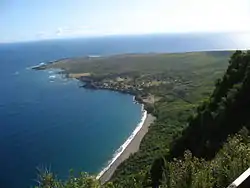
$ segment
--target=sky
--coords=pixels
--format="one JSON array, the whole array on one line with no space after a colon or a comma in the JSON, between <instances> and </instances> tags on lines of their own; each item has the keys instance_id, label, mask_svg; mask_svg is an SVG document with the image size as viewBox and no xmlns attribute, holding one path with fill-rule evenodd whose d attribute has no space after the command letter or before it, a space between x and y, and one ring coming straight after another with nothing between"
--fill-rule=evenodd
<instances>
[{"instance_id":1,"label":"sky","mask_svg":"<svg viewBox=\"0 0 250 188\"><path fill-rule=\"evenodd\" d=\"M55 38L86 37L112 35L130 35L139 34L197 32L239 32L250 31L250 0L0 0L0 42L9 42L39 40Z\"/></svg>"}]
</instances>

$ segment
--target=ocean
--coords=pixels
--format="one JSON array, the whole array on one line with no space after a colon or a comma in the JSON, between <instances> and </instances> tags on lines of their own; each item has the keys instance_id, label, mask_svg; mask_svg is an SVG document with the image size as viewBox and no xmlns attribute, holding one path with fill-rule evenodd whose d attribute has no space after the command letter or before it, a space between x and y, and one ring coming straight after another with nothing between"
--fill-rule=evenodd
<instances>
[{"instance_id":1,"label":"ocean","mask_svg":"<svg viewBox=\"0 0 250 188\"><path fill-rule=\"evenodd\" d=\"M134 103L132 96L104 90L98 91L87 90L79 87L79 81L64 78L56 73L56 70L34 71L29 68L40 63L63 58L91 55L98 55L105 56L124 53L175 52L233 49L250 49L250 35L246 33L232 34L183 34L161 35L124 36L72 39L51 40L35 42L0 44L0 147L0 188L25 188L35 184L37 168L49 168L61 178L67 178L70 168L77 172L84 171L95 174L100 172L114 156L115 151L125 142L140 122L142 117L141 105Z\"/></svg>"}]
</instances>

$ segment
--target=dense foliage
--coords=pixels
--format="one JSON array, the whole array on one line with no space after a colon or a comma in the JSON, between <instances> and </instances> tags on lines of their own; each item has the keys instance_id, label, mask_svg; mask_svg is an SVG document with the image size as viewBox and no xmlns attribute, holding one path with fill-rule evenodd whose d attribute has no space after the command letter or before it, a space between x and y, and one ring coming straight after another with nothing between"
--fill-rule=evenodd
<instances>
[{"instance_id":1,"label":"dense foliage","mask_svg":"<svg viewBox=\"0 0 250 188\"><path fill-rule=\"evenodd\" d=\"M242 133L233 137L229 137L227 142L212 161L208 161L194 157L190 151L185 151L183 159L179 160L175 159L171 162L165 161L164 164L165 169L163 176L161 188L208 188L212 187L214 188L225 187L235 180L239 175L249 167L250 163L250 144L249 142L250 138L244 130ZM82 173L77 177L70 175L68 179L64 181L59 181L51 172L47 172L38 177L40 185L36 188L121 188L125 187L134 188L141 188L146 187L144 184L144 174L128 177L123 179L119 182L110 182L102 186L99 181L85 173Z\"/></svg>"},{"instance_id":2,"label":"dense foliage","mask_svg":"<svg viewBox=\"0 0 250 188\"><path fill-rule=\"evenodd\" d=\"M150 111L157 118L154 124L150 126L149 131L144 138L141 144L139 152L136 153L120 165L113 176L112 181L117 182L122 182L121 180L130 176L142 173L146 174L145 181L145 185L148 185L148 181L150 174L150 169L154 160L162 156L168 152L170 146L169 146L173 139L179 135L183 128L187 126L187 119L193 112L195 108L203 98L208 98L214 86L213 86L216 79L222 76L226 68L230 52L225 53L221 52L210 52L196 53L174 54L165 55L165 62L164 69L162 70L162 63L158 71L163 71L160 75L156 73L151 73L149 77L157 77L157 79L163 79L170 76L174 82L170 85L161 85L153 87L144 88L145 92L160 97L160 100L151 105ZM147 81L145 77L141 77L140 79ZM142 67L147 67L147 63ZM186 64L182 68L181 64Z\"/></svg>"},{"instance_id":3,"label":"dense foliage","mask_svg":"<svg viewBox=\"0 0 250 188\"><path fill-rule=\"evenodd\" d=\"M82 173L78 178L71 176L64 182L59 181L50 173L46 173L40 176L40 188L76 188L109 187L113 188L126 187L136 188L158 186L166 188L171 187L177 188L194 187L200 188L213 187L226 187L250 165L250 148L248 132L250 128L250 88L250 51L247 52L237 51L231 57L228 67L223 77L216 82L214 91L211 93L211 81L222 74L209 76L209 70L212 71L212 66L205 64L207 66L194 69L190 72L197 72L193 75L189 72L177 71L179 76L185 77L186 74L190 80L197 84L193 87L189 87L185 94L180 97L178 91L174 90L163 95L161 86L149 89L150 93L156 95L160 93L161 98L149 107L151 111L157 118L142 141L139 152L133 154L130 158L120 165L109 183L101 186L99 182L93 177ZM212 56L225 58L228 53L211 53ZM197 85L198 81L202 84Z\"/></svg>"},{"instance_id":4,"label":"dense foliage","mask_svg":"<svg viewBox=\"0 0 250 188\"><path fill-rule=\"evenodd\" d=\"M153 162L157 159L168 153L171 141L175 139L187 125L187 120L194 112L195 108L203 98L208 98L212 91L215 80L222 75L226 68L228 59L228 53L218 52L209 52L211 64L200 61L199 68L197 68L198 64L194 54L192 54L195 63L193 65L191 61L188 64L192 65L190 69L186 69L182 70L178 69L179 65L173 65L172 70L173 70L172 75L174 80L181 78L190 82L192 86L177 83L171 88L166 90L161 86L154 88L150 88L146 91L156 95L160 93L161 99L154 104L152 112L157 118L154 124L150 126L149 132L146 135L141 143L140 150L119 166L112 179L115 182L122 182L123 179L135 174L142 173L142 172L146 174L145 181L145 185L150 185L148 179L150 179L150 170ZM184 92L184 96L180 97L178 91L172 88L188 88ZM159 172L158 168L154 174L155 176ZM215 55L218 60L212 60ZM169 69L171 69L170 65Z\"/></svg>"},{"instance_id":5,"label":"dense foliage","mask_svg":"<svg viewBox=\"0 0 250 188\"><path fill-rule=\"evenodd\" d=\"M185 151L184 156L182 160L175 159L170 162L165 162L164 166L165 168L164 172L163 177L162 187L167 188L171 187L178 188L186 188L190 187L195 188L212 188L226 187L232 183L237 177L249 167L250 163L250 148L249 137L245 137L246 139L239 135L233 137L229 137L228 141L218 153L213 160L209 161L192 156L192 153L189 151Z\"/></svg>"},{"instance_id":6,"label":"dense foliage","mask_svg":"<svg viewBox=\"0 0 250 188\"><path fill-rule=\"evenodd\" d=\"M152 172L156 171L158 174L152 173L152 177L155 184L159 184L159 180L161 179L161 172L163 169L163 160L170 160L176 157L182 157L185 150L190 150L195 157L202 157L208 160L213 159L216 154L219 150L230 134L234 134L240 130L244 125L249 129L250 101L250 51L246 52L236 51L230 59L228 68L222 79L217 80L215 89L210 98L202 103L197 109L197 112L189 118L189 124L179 137L173 142L169 152L166 157L156 160L153 165Z\"/></svg>"}]
</instances>

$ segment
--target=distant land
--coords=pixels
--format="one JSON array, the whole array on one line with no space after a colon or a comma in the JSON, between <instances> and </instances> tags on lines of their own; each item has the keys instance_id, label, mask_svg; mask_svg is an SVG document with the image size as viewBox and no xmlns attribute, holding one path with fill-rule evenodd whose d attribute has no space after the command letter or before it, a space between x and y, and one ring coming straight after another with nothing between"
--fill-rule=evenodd
<instances>
[{"instance_id":1,"label":"distant land","mask_svg":"<svg viewBox=\"0 0 250 188\"><path fill-rule=\"evenodd\" d=\"M211 51L207 52L198 52L176 53L165 53L159 54L155 53L141 54L126 54L102 57L102 56L91 57L93 56L74 58L67 58L48 63L44 63L34 67L35 70L52 69L61 69L61 73L70 78L75 78L83 82L82 87L93 89L107 89L132 94L144 99L149 102L154 98L158 101L160 99L162 94L166 95L165 91L158 91L157 95L152 88L159 88L160 85L164 88L168 88L171 95L175 93L178 97L187 97L188 92L191 88L200 86L199 79L203 80L210 81L221 75L226 67L228 58L233 54L233 51ZM213 87L213 83L209 84ZM172 90L178 91L177 93Z\"/></svg>"},{"instance_id":2,"label":"distant land","mask_svg":"<svg viewBox=\"0 0 250 188\"><path fill-rule=\"evenodd\" d=\"M3 169L1 173L0 184L4 187L25 187L37 185L34 181L36 166L43 161L52 165L52 172L46 171L37 177L41 188L52 187L73 188L77 187L96 188L117 188L128 187L132 188L167 187L181 188L186 187L198 188L203 187L226 187L250 166L249 150L250 146L249 99L250 51L227 51L249 48L249 34L212 34L186 34L134 36L119 36L115 37L55 40L0 45L1 57L1 86L3 90L0 109L3 122L1 126L1 138L6 140L0 144L3 151L0 162ZM69 169L74 169L74 174L67 175ZM128 93L133 96L120 94L116 92ZM77 174L82 170L89 173ZM35 65L34 69L43 71L29 70ZM147 112L141 110L143 105ZM98 90L110 90L114 92Z\"/></svg>"},{"instance_id":3,"label":"distant land","mask_svg":"<svg viewBox=\"0 0 250 188\"><path fill-rule=\"evenodd\" d=\"M133 95L138 102L143 103L150 117L153 115L159 118L158 112L155 111L156 107L161 108L167 104L165 108L169 111L179 107L184 111L191 109L196 105L198 101L209 95L214 85L215 80L223 74L228 64L228 60L234 51L208 51L206 52L167 53L127 54L108 56L90 56L75 58L67 58L46 63L44 63L32 68L36 70L55 69L60 69L62 74L69 78L75 78L82 82L82 87L90 89L103 89L112 90ZM120 162L114 163L110 169L108 169L100 179L103 183L109 180L117 167L118 169L115 173L114 178L121 176L120 174L123 170L117 166L126 159L129 151L129 147L135 147L131 144L118 159ZM155 131L151 127L145 137L149 137ZM138 139L141 133L133 139L141 141L142 138ZM139 150L139 153L144 153L149 151ZM140 169L145 169L145 164ZM151 158L146 164L150 164ZM135 161L127 165L131 166ZM151 125L153 120L149 120ZM148 122L145 126L149 126ZM165 113L169 114L171 117L171 113Z\"/></svg>"},{"instance_id":4,"label":"distant land","mask_svg":"<svg viewBox=\"0 0 250 188\"><path fill-rule=\"evenodd\" d=\"M83 82L82 87L92 89L106 89L129 93L136 96L137 101L143 103L147 112L152 114L156 119L150 126L148 131L140 143L139 150L121 163L107 170L105 175L106 179L96 178L87 174L69 178L61 184L56 180L63 188L69 186L80 185L84 182L89 182L83 187L100 188L119 188L123 187L138 188L151 188L165 187L182 188L193 187L191 188L249 187L250 145L250 98L250 50L246 51L236 50L235 52L229 51L218 51L172 54L135 54L106 57L68 59L34 68L39 69L59 68L69 77L76 78ZM51 177L51 174L45 175L45 177ZM44 185L52 185L50 182Z\"/></svg>"}]
</instances>

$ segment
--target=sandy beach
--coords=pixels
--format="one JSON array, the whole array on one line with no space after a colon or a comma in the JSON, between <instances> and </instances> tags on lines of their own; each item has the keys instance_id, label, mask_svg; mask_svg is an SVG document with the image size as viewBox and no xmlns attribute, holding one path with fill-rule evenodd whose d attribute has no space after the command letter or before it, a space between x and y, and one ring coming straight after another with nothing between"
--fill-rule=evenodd
<instances>
[{"instance_id":1,"label":"sandy beach","mask_svg":"<svg viewBox=\"0 0 250 188\"><path fill-rule=\"evenodd\" d=\"M130 142L126 148L122 153L113 163L108 170L103 173L103 174L99 179L102 184L103 184L109 180L115 171L118 166L132 154L138 151L139 149L140 144L143 138L148 131L148 129L150 125L155 119L155 117L150 114L147 114L147 116L142 127L137 133L134 137L132 141Z\"/></svg>"}]
</instances>

